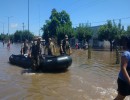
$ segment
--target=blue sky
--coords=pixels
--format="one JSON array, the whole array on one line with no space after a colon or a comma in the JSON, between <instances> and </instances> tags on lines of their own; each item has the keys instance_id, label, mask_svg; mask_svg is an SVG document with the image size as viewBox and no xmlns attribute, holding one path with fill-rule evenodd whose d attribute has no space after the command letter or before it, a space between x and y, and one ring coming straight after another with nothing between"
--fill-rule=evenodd
<instances>
[{"instance_id":1,"label":"blue sky","mask_svg":"<svg viewBox=\"0 0 130 100\"><path fill-rule=\"evenodd\" d=\"M50 16L51 12L51 11L54 7L58 12L62 12L60 11L65 10L70 16L71 22L72 20L73 27L75 27L79 25L79 23L91 23L91 26L95 26L105 24L108 19L113 20L114 18L117 24L118 22L121 17L122 23L123 26L124 24L125 28L129 25L130 25L130 8L129 3L130 5L130 0L29 0L30 4L29 2L30 8L29 6L30 11L29 16L30 14L29 21L29 25L30 31L37 35L39 34L39 29L45 24L45 20L48 20ZM28 0L0 0L0 33L2 33L3 31L3 26L4 24L4 33L8 33L8 16L9 18L9 33L11 34L15 32L17 30L23 30L23 24L21 23L24 23L24 29L28 29ZM40 33L41 34L42 34L41 30Z\"/></svg>"}]
</instances>

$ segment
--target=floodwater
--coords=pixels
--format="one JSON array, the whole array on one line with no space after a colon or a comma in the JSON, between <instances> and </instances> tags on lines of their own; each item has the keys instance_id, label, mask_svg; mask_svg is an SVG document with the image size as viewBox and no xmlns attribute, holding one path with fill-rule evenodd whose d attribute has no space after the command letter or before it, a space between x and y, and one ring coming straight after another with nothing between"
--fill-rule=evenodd
<instances>
[{"instance_id":1,"label":"floodwater","mask_svg":"<svg viewBox=\"0 0 130 100\"><path fill-rule=\"evenodd\" d=\"M87 49L86 51L82 50L74 50L72 56L73 61L72 65L68 68L68 71L59 73L33 73L28 71L28 69L24 69L20 67L13 65L10 64L8 59L11 54L19 54L20 52L20 44L15 44L11 45L10 49L7 49L6 43L4 47L0 41L0 100L113 100L117 93L116 88L117 90L117 84L116 82L119 70L119 64L115 64L116 61L114 52L104 51L92 51L91 59L87 59ZM126 100L130 100L130 97L127 97Z\"/></svg>"}]
</instances>

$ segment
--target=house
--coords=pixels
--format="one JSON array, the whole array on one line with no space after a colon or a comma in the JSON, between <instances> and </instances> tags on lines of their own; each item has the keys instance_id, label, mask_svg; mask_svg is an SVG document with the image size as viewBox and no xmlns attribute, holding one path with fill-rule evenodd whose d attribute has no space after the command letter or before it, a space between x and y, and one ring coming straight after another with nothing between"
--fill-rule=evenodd
<instances>
[{"instance_id":1,"label":"house","mask_svg":"<svg viewBox=\"0 0 130 100\"><path fill-rule=\"evenodd\" d=\"M104 49L102 48L107 49L111 46L110 45L109 41L104 41L106 40L102 41L99 41L98 38L98 31L101 26L101 25L97 26L92 26L91 28L93 32L93 35L90 41L89 41L92 47L93 48L95 48Z\"/></svg>"},{"instance_id":2,"label":"house","mask_svg":"<svg viewBox=\"0 0 130 100\"><path fill-rule=\"evenodd\" d=\"M94 26L90 27L93 33L92 38L89 40L89 44L93 47L91 48L100 49L109 49L110 48L110 44L109 41L104 41L106 40L102 41L99 41L98 38L98 32L99 28L103 25L98 25L100 26ZM78 39L74 37L70 39L70 44L72 48L75 48L75 44L78 43L79 43L83 46L86 42L87 41L82 41L84 40L80 41ZM76 28L75 27L75 29L76 29Z\"/></svg>"}]
</instances>

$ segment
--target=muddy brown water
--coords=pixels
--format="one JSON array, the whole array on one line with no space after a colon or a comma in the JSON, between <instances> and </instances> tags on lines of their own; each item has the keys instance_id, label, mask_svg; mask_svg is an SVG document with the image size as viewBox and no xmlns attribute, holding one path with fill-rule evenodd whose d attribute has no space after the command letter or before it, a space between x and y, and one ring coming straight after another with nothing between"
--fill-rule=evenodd
<instances>
[{"instance_id":1,"label":"muddy brown water","mask_svg":"<svg viewBox=\"0 0 130 100\"><path fill-rule=\"evenodd\" d=\"M10 64L8 59L11 54L19 54L21 45L19 44L12 44L9 50L5 44L4 48L1 42L0 43L0 100L113 100L113 99L117 94L117 85L116 81L118 74L120 67L119 69L119 64L115 64L115 54L114 52L104 51L92 51L92 55L91 59L87 59L87 49L86 51L82 50L73 50L73 54L71 55L73 60L73 61L72 65L68 68L68 71L59 73L36 73L28 72L28 69L24 69L20 67L13 65ZM126 100L130 100L130 97L127 97Z\"/></svg>"}]
</instances>

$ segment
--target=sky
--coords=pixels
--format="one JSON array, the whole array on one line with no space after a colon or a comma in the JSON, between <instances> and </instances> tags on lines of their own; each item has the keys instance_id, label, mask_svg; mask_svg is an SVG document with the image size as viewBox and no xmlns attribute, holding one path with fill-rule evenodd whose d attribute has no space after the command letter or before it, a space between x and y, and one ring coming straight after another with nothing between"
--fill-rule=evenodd
<instances>
[{"instance_id":1,"label":"sky","mask_svg":"<svg viewBox=\"0 0 130 100\"><path fill-rule=\"evenodd\" d=\"M81 23L90 23L92 27L93 26L96 26L105 24L107 21L108 20L115 20L116 23L120 22L119 21L120 18L123 26L124 25L126 29L129 24L130 26L130 8L129 3L130 5L130 0L29 0L29 14L28 11L28 0L0 0L0 33L4 33L5 34L9 32L9 34L13 34L17 30L27 30L28 28L28 13L29 15L29 30L35 35L42 35L42 31L39 31L42 26L44 25L46 20L48 20L51 14L52 9L55 8L58 12L62 12L60 11L64 10L70 15L70 19L72 22L72 26L75 27L79 25ZM8 29L8 25L9 23L9 27Z\"/></svg>"}]
</instances>

